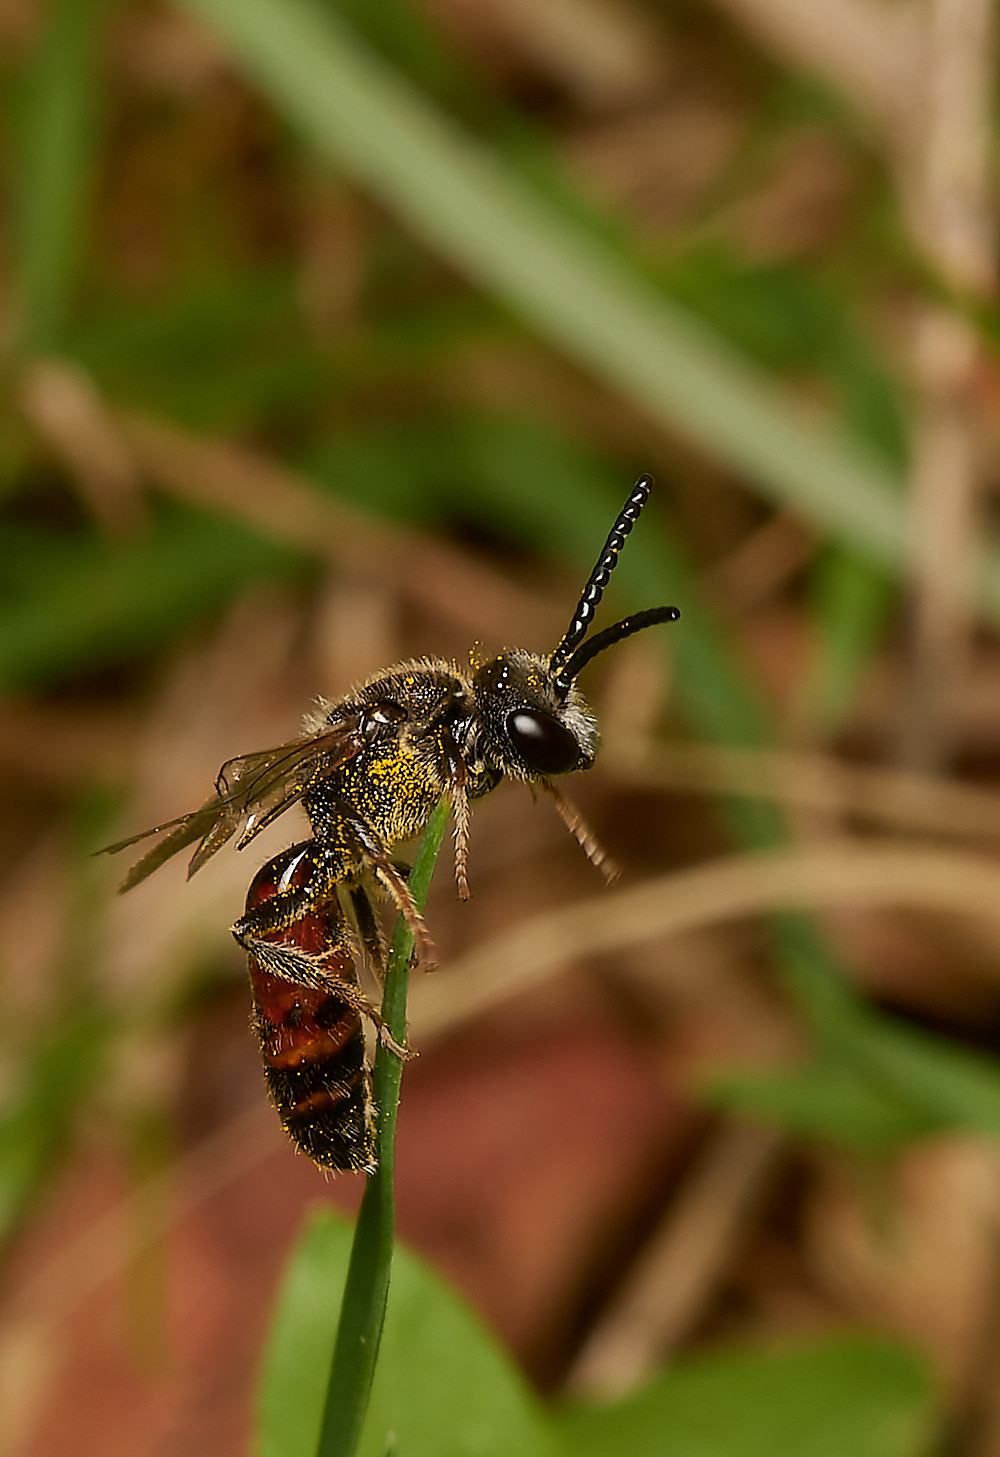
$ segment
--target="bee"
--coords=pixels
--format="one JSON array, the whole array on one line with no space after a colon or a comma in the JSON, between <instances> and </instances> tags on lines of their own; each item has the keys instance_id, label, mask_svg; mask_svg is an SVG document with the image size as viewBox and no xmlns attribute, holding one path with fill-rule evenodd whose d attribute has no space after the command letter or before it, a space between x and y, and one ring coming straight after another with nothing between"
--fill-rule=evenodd
<instances>
[{"instance_id":1,"label":"bee","mask_svg":"<svg viewBox=\"0 0 1000 1457\"><path fill-rule=\"evenodd\" d=\"M580 671L599 653L640 631L680 617L674 606L648 608L586 638L623 544L648 499L653 482L643 476L616 519L562 639L548 656L514 647L464 669L448 659L419 658L382 670L336 701L319 700L294 741L227 760L218 774L214 793L200 808L108 847L105 853L117 853L153 836L164 836L129 869L120 889L128 891L175 854L195 844L188 874L193 874L239 831L239 850L294 804L302 804L312 836L283 851L258 870L232 934L248 956L254 1022L270 1096L289 1137L324 1170L372 1172L375 1166L375 1126L363 1023L368 1018L398 1053L377 1009L360 988L357 965L365 959L380 980L385 949L372 898L374 888L394 902L413 931L417 956L428 959L430 940L393 850L420 835L442 795L449 799L455 823L455 872L459 896L467 899L470 804L491 792L505 778L547 791L589 858L607 871L607 858L552 778L592 767L599 743L598 723L576 686Z\"/></svg>"}]
</instances>

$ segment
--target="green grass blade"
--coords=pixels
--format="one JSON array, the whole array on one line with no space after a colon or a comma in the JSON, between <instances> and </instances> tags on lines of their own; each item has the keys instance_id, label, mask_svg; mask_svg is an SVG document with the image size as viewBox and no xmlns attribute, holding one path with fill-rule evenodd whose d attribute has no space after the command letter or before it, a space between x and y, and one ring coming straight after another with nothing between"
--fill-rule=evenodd
<instances>
[{"instance_id":1,"label":"green grass blade","mask_svg":"<svg viewBox=\"0 0 1000 1457\"><path fill-rule=\"evenodd\" d=\"M86 208L97 142L98 79L96 50L100 23L107 0L56 0L48 7L47 26L27 75L18 118L17 157L18 192L15 204L15 272L17 296L17 338L21 348L35 352L55 348L64 324L84 242Z\"/></svg>"},{"instance_id":2,"label":"green grass blade","mask_svg":"<svg viewBox=\"0 0 1000 1457\"><path fill-rule=\"evenodd\" d=\"M874 560L900 568L905 546L905 521L899 481L870 447L832 427L805 421L765 377L615 254L588 237L428 104L333 16L298 0L182 0L186 7L212 26L279 109L315 146L352 172L429 244L520 313L540 333L659 419L748 474L765 494L797 509Z\"/></svg>"},{"instance_id":3,"label":"green grass blade","mask_svg":"<svg viewBox=\"0 0 1000 1457\"><path fill-rule=\"evenodd\" d=\"M325 1402L317 1457L353 1457L363 1428L384 1323L394 1239L394 1161L395 1127L402 1070L401 1059L380 1043L372 1075L378 1125L378 1170L368 1179L357 1222ZM396 925L386 969L382 1013L395 1040L405 1042L408 969L413 947L413 935L401 915ZM450 812L449 800L442 798L428 822L408 883L415 904L422 911Z\"/></svg>"}]
</instances>

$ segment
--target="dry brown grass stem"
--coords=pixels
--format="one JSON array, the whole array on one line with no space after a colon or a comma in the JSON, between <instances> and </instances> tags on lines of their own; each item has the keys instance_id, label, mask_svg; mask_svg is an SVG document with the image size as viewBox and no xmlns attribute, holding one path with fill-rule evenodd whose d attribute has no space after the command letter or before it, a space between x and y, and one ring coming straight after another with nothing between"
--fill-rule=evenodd
<instances>
[{"instance_id":1,"label":"dry brown grass stem","mask_svg":"<svg viewBox=\"0 0 1000 1457\"><path fill-rule=\"evenodd\" d=\"M89 376L81 368L65 360L37 359L25 369L20 381L19 402L25 418L54 456L67 468L67 478L97 523L112 534L121 535L136 531L142 525L142 504L135 464L108 409Z\"/></svg>"},{"instance_id":2,"label":"dry brown grass stem","mask_svg":"<svg viewBox=\"0 0 1000 1457\"><path fill-rule=\"evenodd\" d=\"M682 1188L586 1342L566 1383L573 1392L609 1399L620 1396L649 1376L689 1333L724 1278L774 1170L784 1140L776 1130L735 1122L723 1122L713 1133L685 1178Z\"/></svg>"},{"instance_id":3,"label":"dry brown grass stem","mask_svg":"<svg viewBox=\"0 0 1000 1457\"><path fill-rule=\"evenodd\" d=\"M655 91L665 68L661 34L642 9L623 0L548 0L541 6L530 0L480 0L476 6L458 8L465 11L459 21L477 30L480 47L495 49L498 37L517 48L558 81L582 104L595 109L634 104L635 98Z\"/></svg>"},{"instance_id":4,"label":"dry brown grass stem","mask_svg":"<svg viewBox=\"0 0 1000 1457\"><path fill-rule=\"evenodd\" d=\"M200 438L144 416L119 414L118 425L143 472L171 494L199 506L222 512L352 572L387 581L424 606L492 640L501 624L504 635L512 640L530 640L542 624L561 621L561 613L544 598L504 578L460 552L415 531L390 526L311 488L305 480L249 448L210 438Z\"/></svg>"},{"instance_id":5,"label":"dry brown grass stem","mask_svg":"<svg viewBox=\"0 0 1000 1457\"><path fill-rule=\"evenodd\" d=\"M67 465L95 513L119 529L124 522L124 498L132 500L128 524L135 525L138 498L133 491L134 479L145 478L179 500L235 518L273 539L294 546L359 576L387 583L431 611L492 642L500 631L507 641L530 641L540 632L558 632L563 608L461 552L414 530L392 526L311 487L305 479L250 448L209 437L200 437L149 417L109 410L85 375L60 361L46 361L26 374L21 391L25 414L38 436Z\"/></svg>"},{"instance_id":6,"label":"dry brown grass stem","mask_svg":"<svg viewBox=\"0 0 1000 1457\"><path fill-rule=\"evenodd\" d=\"M757 750L690 744L648 744L610 741L602 754L601 767L621 779L651 787L767 798L841 819L850 815L878 825L945 836L996 841L1000 836L1000 793L935 776L849 764L826 755L777 750Z\"/></svg>"},{"instance_id":7,"label":"dry brown grass stem","mask_svg":"<svg viewBox=\"0 0 1000 1457\"><path fill-rule=\"evenodd\" d=\"M705 596L712 601L715 610L729 616L737 616L771 600L794 575L802 570L818 551L816 538L798 517L782 511L749 534L736 548L709 569L700 585Z\"/></svg>"},{"instance_id":8,"label":"dry brown grass stem","mask_svg":"<svg viewBox=\"0 0 1000 1457\"><path fill-rule=\"evenodd\" d=\"M920 107L912 133L915 144L909 190L904 198L913 235L952 286L975 294L991 291L995 281L994 249L995 231L992 178L992 109L995 35L994 0L930 0L926 7L926 33Z\"/></svg>"},{"instance_id":9,"label":"dry brown grass stem","mask_svg":"<svg viewBox=\"0 0 1000 1457\"><path fill-rule=\"evenodd\" d=\"M1000 920L1000 898L996 895L1000 868L993 858L956 850L926 849L888 841L873 845L846 841L820 846L728 857L528 918L436 975L415 984L410 1023L417 1046L428 1034L450 1028L542 982L570 962L681 932L780 910L832 908L875 909L904 907L992 921Z\"/></svg>"},{"instance_id":10,"label":"dry brown grass stem","mask_svg":"<svg viewBox=\"0 0 1000 1457\"><path fill-rule=\"evenodd\" d=\"M717 4L783 58L820 76L849 100L859 114L895 149L910 128L914 98L913 85L923 55L922 17L914 0L887 5L871 0L788 0L714 0Z\"/></svg>"},{"instance_id":11,"label":"dry brown grass stem","mask_svg":"<svg viewBox=\"0 0 1000 1457\"><path fill-rule=\"evenodd\" d=\"M915 584L912 662L901 730L901 758L912 767L930 769L945 763L956 749L956 713L969 665L976 561L977 496L981 466L977 424L978 339L966 320L929 301L914 320L913 366L918 402L912 469L912 562ZM899 156L903 209L916 244L952 288L973 296L990 292L994 283L991 146L993 0L929 0L926 57L920 88L923 104L910 149Z\"/></svg>"},{"instance_id":12,"label":"dry brown grass stem","mask_svg":"<svg viewBox=\"0 0 1000 1457\"><path fill-rule=\"evenodd\" d=\"M958 748L958 715L971 663L971 633L974 615L972 595L976 576L976 505L979 465L970 398L978 348L966 322L930 304L916 321L914 360L919 400L911 475L911 560L914 585L912 643L900 727L900 759L910 768L929 771L946 766Z\"/></svg>"}]
</instances>

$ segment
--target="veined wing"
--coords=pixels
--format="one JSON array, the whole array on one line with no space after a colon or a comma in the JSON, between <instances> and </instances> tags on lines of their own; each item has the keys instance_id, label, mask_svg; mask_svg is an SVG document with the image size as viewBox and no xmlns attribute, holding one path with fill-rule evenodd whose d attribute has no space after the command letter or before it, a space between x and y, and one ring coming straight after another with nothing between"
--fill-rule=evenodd
<instances>
[{"instance_id":1,"label":"veined wing","mask_svg":"<svg viewBox=\"0 0 1000 1457\"><path fill-rule=\"evenodd\" d=\"M242 827L239 849L299 798L317 778L332 772L359 751L362 741L357 731L357 718L344 720L328 732L231 759L223 765L216 780L216 791L200 808L108 846L98 853L117 853L148 838L170 831L131 867L119 889L124 891L139 883L179 851L199 841L188 868L189 877Z\"/></svg>"}]
</instances>

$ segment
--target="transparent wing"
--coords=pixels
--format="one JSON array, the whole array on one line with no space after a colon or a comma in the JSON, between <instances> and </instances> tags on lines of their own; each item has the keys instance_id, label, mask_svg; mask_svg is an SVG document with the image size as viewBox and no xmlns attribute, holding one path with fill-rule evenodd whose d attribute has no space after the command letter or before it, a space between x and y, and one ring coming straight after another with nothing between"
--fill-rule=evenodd
<instances>
[{"instance_id":1,"label":"transparent wing","mask_svg":"<svg viewBox=\"0 0 1000 1457\"><path fill-rule=\"evenodd\" d=\"M239 849L301 797L309 786L350 759L361 748L357 717L343 720L330 730L311 737L231 759L222 766L216 782L216 792L200 808L108 846L96 853L115 854L153 836L169 832L131 867L119 888L122 892L139 883L170 858L190 845L198 843L189 865L189 877L240 829Z\"/></svg>"}]
</instances>

